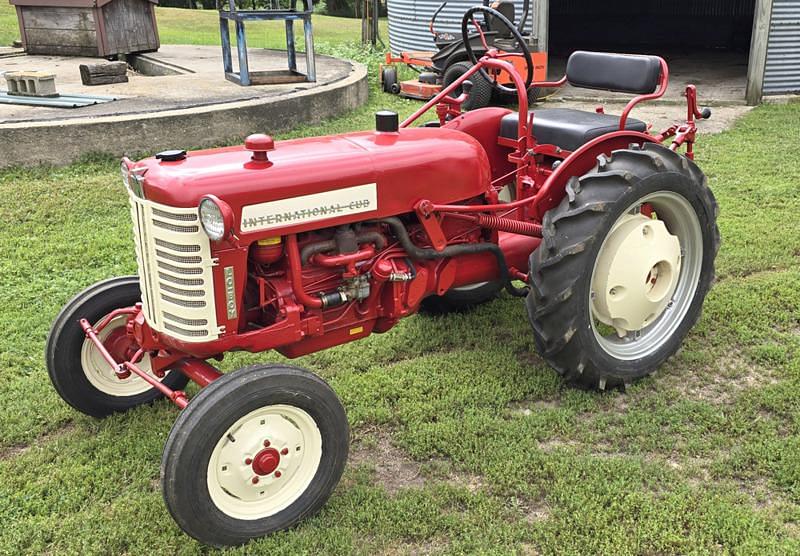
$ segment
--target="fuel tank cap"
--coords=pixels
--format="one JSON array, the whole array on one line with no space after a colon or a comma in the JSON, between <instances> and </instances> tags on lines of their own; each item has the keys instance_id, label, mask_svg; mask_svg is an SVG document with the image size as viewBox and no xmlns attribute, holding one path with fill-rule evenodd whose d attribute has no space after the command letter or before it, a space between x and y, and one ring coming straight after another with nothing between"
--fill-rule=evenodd
<instances>
[{"instance_id":1,"label":"fuel tank cap","mask_svg":"<svg viewBox=\"0 0 800 556\"><path fill-rule=\"evenodd\" d=\"M398 114L395 112L387 110L382 110L375 113L376 123L376 131L381 132L397 132L399 128L398 118Z\"/></svg>"}]
</instances>

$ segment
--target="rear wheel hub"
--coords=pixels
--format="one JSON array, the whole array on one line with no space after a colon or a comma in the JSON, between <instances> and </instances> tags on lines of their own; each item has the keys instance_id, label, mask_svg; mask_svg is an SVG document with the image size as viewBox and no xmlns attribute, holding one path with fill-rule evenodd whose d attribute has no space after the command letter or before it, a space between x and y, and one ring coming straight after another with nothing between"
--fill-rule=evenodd
<instances>
[{"instance_id":1,"label":"rear wheel hub","mask_svg":"<svg viewBox=\"0 0 800 556\"><path fill-rule=\"evenodd\" d=\"M678 283L682 257L679 239L668 231L663 221L651 219L640 213L623 215L611 230L598 256L592 287L592 308L596 318L601 322L614 328L621 339L631 332L637 332L655 321L667 307Z\"/></svg>"}]
</instances>

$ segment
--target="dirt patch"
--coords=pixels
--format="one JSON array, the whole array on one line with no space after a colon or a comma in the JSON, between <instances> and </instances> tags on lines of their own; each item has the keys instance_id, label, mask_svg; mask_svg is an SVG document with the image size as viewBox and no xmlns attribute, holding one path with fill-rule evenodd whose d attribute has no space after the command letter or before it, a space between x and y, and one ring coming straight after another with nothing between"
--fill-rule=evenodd
<instances>
[{"instance_id":1,"label":"dirt patch","mask_svg":"<svg viewBox=\"0 0 800 556\"><path fill-rule=\"evenodd\" d=\"M446 483L453 486L465 488L471 492L476 492L487 487L484 478L476 474L454 469L451 461L443 458L436 458L419 462L412 459L400 448L393 444L391 431L385 428L376 428L359 435L360 438L355 439L350 449L349 464L355 467L364 466L374 471L374 481L392 495L403 489L421 487L431 482Z\"/></svg>"},{"instance_id":2,"label":"dirt patch","mask_svg":"<svg viewBox=\"0 0 800 556\"><path fill-rule=\"evenodd\" d=\"M28 444L20 444L9 446L4 448L0 448L0 461L12 459L19 457L28 452L32 449L41 447L57 439L70 433L76 429L76 425L70 420L58 428L48 432L38 437Z\"/></svg>"},{"instance_id":3,"label":"dirt patch","mask_svg":"<svg viewBox=\"0 0 800 556\"><path fill-rule=\"evenodd\" d=\"M376 428L368 435L363 435L352 444L348 462L353 466L360 466L365 465L374 468L376 483L386 489L391 495L402 489L412 487L422 487L425 483L425 479L421 474L421 464L411 459L400 449L391 442L391 432L383 428Z\"/></svg>"},{"instance_id":4,"label":"dirt patch","mask_svg":"<svg viewBox=\"0 0 800 556\"><path fill-rule=\"evenodd\" d=\"M558 399L553 399L551 400L537 400L513 402L508 405L509 411L515 415L529 416L538 411L544 411L558 409L561 405L561 401Z\"/></svg>"},{"instance_id":5,"label":"dirt patch","mask_svg":"<svg viewBox=\"0 0 800 556\"><path fill-rule=\"evenodd\" d=\"M549 507L543 501L527 500L522 502L521 508L524 520L529 523L537 523L549 519L551 512Z\"/></svg>"},{"instance_id":6,"label":"dirt patch","mask_svg":"<svg viewBox=\"0 0 800 556\"><path fill-rule=\"evenodd\" d=\"M426 555L439 553L447 547L447 542L443 539L434 538L426 541L414 542L407 542L398 543L392 546L385 548L378 553L384 556L407 556Z\"/></svg>"},{"instance_id":7,"label":"dirt patch","mask_svg":"<svg viewBox=\"0 0 800 556\"><path fill-rule=\"evenodd\" d=\"M693 373L682 373L671 376L672 385L683 398L696 399L718 405L725 405L733 401L741 392L763 386L775 384L778 382L769 370L757 366L748 361L740 351L734 350L725 356L717 359L711 364L706 366L701 374Z\"/></svg>"}]
</instances>

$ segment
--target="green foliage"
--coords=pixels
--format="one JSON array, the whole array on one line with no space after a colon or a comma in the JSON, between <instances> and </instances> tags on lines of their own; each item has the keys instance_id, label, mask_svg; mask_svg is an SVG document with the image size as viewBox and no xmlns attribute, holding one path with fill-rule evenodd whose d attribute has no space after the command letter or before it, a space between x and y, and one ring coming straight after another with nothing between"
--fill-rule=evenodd
<instances>
[{"instance_id":1,"label":"green foliage","mask_svg":"<svg viewBox=\"0 0 800 556\"><path fill-rule=\"evenodd\" d=\"M800 552L800 296L800 194L800 105L758 107L727 133L699 138L698 159L719 201L723 246L718 259L719 279L682 351L653 376L626 392L591 393L566 388L535 353L522 303L507 296L469 313L439 317L413 316L391 331L294 361L321 373L342 397L352 426L354 456L337 491L320 515L291 530L228 552L234 554L516 553L611 554L795 554ZM97 156L63 168L29 168L0 171L0 249L0 330L0 554L204 554L210 551L182 535L163 508L158 484L160 453L177 409L165 401L100 421L81 416L60 401L47 380L42 354L49 324L70 296L93 281L136 271L128 213L115 159ZM380 56L341 39L339 20L329 19L331 31L317 35L324 52L354 58L370 65L371 93L368 105L348 115L282 135L280 139L370 128L374 111L385 106L407 115L420 104L378 92L375 77ZM176 10L158 10L171 38L211 29L205 15ZM255 361L280 360L276 354L229 354L221 366L229 371ZM407 485L385 469L398 462L411 469Z\"/></svg>"}]
</instances>

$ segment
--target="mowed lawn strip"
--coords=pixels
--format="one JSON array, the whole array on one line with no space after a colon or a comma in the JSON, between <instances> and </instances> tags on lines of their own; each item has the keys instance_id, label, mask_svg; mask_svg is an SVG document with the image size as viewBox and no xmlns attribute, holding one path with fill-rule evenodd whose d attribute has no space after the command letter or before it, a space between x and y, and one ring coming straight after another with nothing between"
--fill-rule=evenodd
<instances>
[{"instance_id":1,"label":"mowed lawn strip","mask_svg":"<svg viewBox=\"0 0 800 556\"><path fill-rule=\"evenodd\" d=\"M322 374L342 397L352 426L353 450L344 479L321 514L295 528L230 553L384 554L449 553L706 553L783 554L800 552L800 436L798 428L800 389L800 197L800 105L762 107L747 115L728 133L701 137L697 156L719 201L723 245L717 262L719 280L709 296L703 316L681 351L656 374L624 392L597 394L568 388L536 355L522 302L505 296L468 314L408 318L390 332L293 361ZM0 172L0 249L0 330L0 553L194 554L208 551L181 533L163 507L158 479L161 451L177 410L165 401L100 421L81 416L62 403L50 386L43 363L44 343L51 320L73 294L96 280L136 272L127 202L114 159L99 156L64 168L17 169ZM380 94L374 79L380 56L341 41L358 31L328 40L318 25L318 41L330 53L355 57L371 66L370 104L344 117L279 135L278 139L370 128L375 110L386 107L407 115L420 104ZM201 13L158 9L163 31L173 24L183 42ZM227 356L222 368L232 370L249 363L282 359L275 354Z\"/></svg>"}]
</instances>

